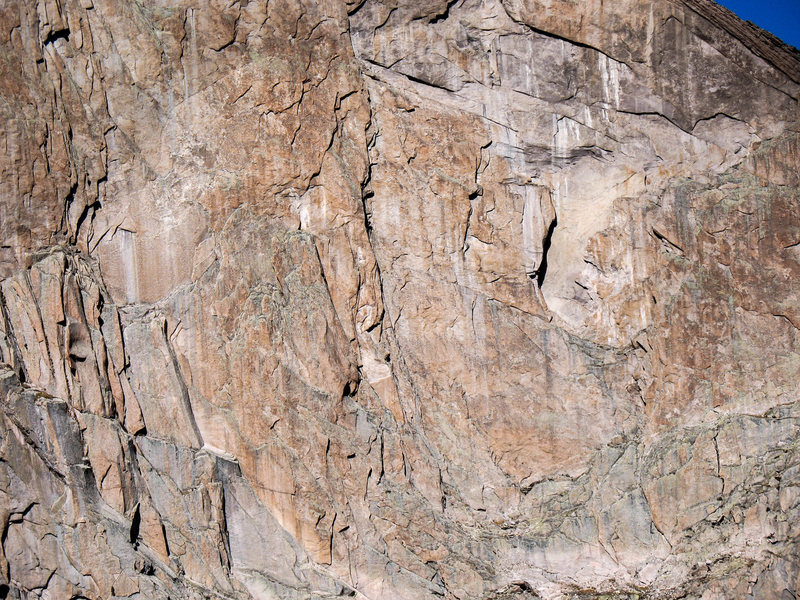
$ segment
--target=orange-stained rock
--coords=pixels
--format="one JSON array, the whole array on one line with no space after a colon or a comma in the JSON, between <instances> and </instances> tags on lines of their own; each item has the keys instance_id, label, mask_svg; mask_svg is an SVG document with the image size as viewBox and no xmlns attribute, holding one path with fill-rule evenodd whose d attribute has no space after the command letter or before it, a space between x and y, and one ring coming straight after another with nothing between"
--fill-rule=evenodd
<instances>
[{"instance_id":1,"label":"orange-stained rock","mask_svg":"<svg viewBox=\"0 0 800 600\"><path fill-rule=\"evenodd\" d=\"M0 3L0 183L0 598L290 599L353 597L372 600L621 598L786 599L800 595L800 304L799 53L708 0L625 1L509 0L158 0L35 0Z\"/></svg>"}]
</instances>

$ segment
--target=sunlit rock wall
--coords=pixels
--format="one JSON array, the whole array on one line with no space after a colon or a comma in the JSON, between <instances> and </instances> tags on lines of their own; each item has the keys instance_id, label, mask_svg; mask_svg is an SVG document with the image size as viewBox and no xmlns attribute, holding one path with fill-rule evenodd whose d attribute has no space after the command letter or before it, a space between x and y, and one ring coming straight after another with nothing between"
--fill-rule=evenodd
<instances>
[{"instance_id":1,"label":"sunlit rock wall","mask_svg":"<svg viewBox=\"0 0 800 600\"><path fill-rule=\"evenodd\" d=\"M800 144L798 140L800 53L706 0L623 1L513 0L322 0L0 0L0 110L3 128L0 164L0 598L321 599L651 598L794 599L800 586Z\"/></svg>"}]
</instances>

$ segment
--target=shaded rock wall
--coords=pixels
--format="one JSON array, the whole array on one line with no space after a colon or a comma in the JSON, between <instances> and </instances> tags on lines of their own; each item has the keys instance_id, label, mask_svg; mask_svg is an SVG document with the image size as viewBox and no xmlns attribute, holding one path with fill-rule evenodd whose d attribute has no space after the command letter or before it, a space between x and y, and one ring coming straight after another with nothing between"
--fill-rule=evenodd
<instances>
[{"instance_id":1,"label":"shaded rock wall","mask_svg":"<svg viewBox=\"0 0 800 600\"><path fill-rule=\"evenodd\" d=\"M2 127L0 221L0 598L596 598L794 598L800 586L800 404L800 254L799 53L708 1L431 0L226 1L0 0Z\"/></svg>"}]
</instances>

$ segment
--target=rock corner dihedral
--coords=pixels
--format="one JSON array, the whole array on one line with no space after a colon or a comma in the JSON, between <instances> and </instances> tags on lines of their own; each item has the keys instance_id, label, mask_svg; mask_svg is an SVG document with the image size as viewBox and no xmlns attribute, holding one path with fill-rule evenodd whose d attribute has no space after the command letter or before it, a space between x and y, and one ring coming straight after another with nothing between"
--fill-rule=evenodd
<instances>
[{"instance_id":1,"label":"rock corner dihedral","mask_svg":"<svg viewBox=\"0 0 800 600\"><path fill-rule=\"evenodd\" d=\"M800 597L800 53L709 0L323 0L0 0L0 182L0 599L276 599L451 600L608 598L734 600Z\"/></svg>"}]
</instances>

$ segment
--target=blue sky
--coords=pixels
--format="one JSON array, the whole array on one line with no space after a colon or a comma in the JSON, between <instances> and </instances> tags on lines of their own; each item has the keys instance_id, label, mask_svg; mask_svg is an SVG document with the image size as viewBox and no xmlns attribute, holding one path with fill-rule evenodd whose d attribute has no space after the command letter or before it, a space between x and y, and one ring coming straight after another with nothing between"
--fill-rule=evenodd
<instances>
[{"instance_id":1,"label":"blue sky","mask_svg":"<svg viewBox=\"0 0 800 600\"><path fill-rule=\"evenodd\" d=\"M800 48L800 0L717 0L717 2L735 13L742 19L751 21L763 29L767 30L791 45Z\"/></svg>"}]
</instances>

